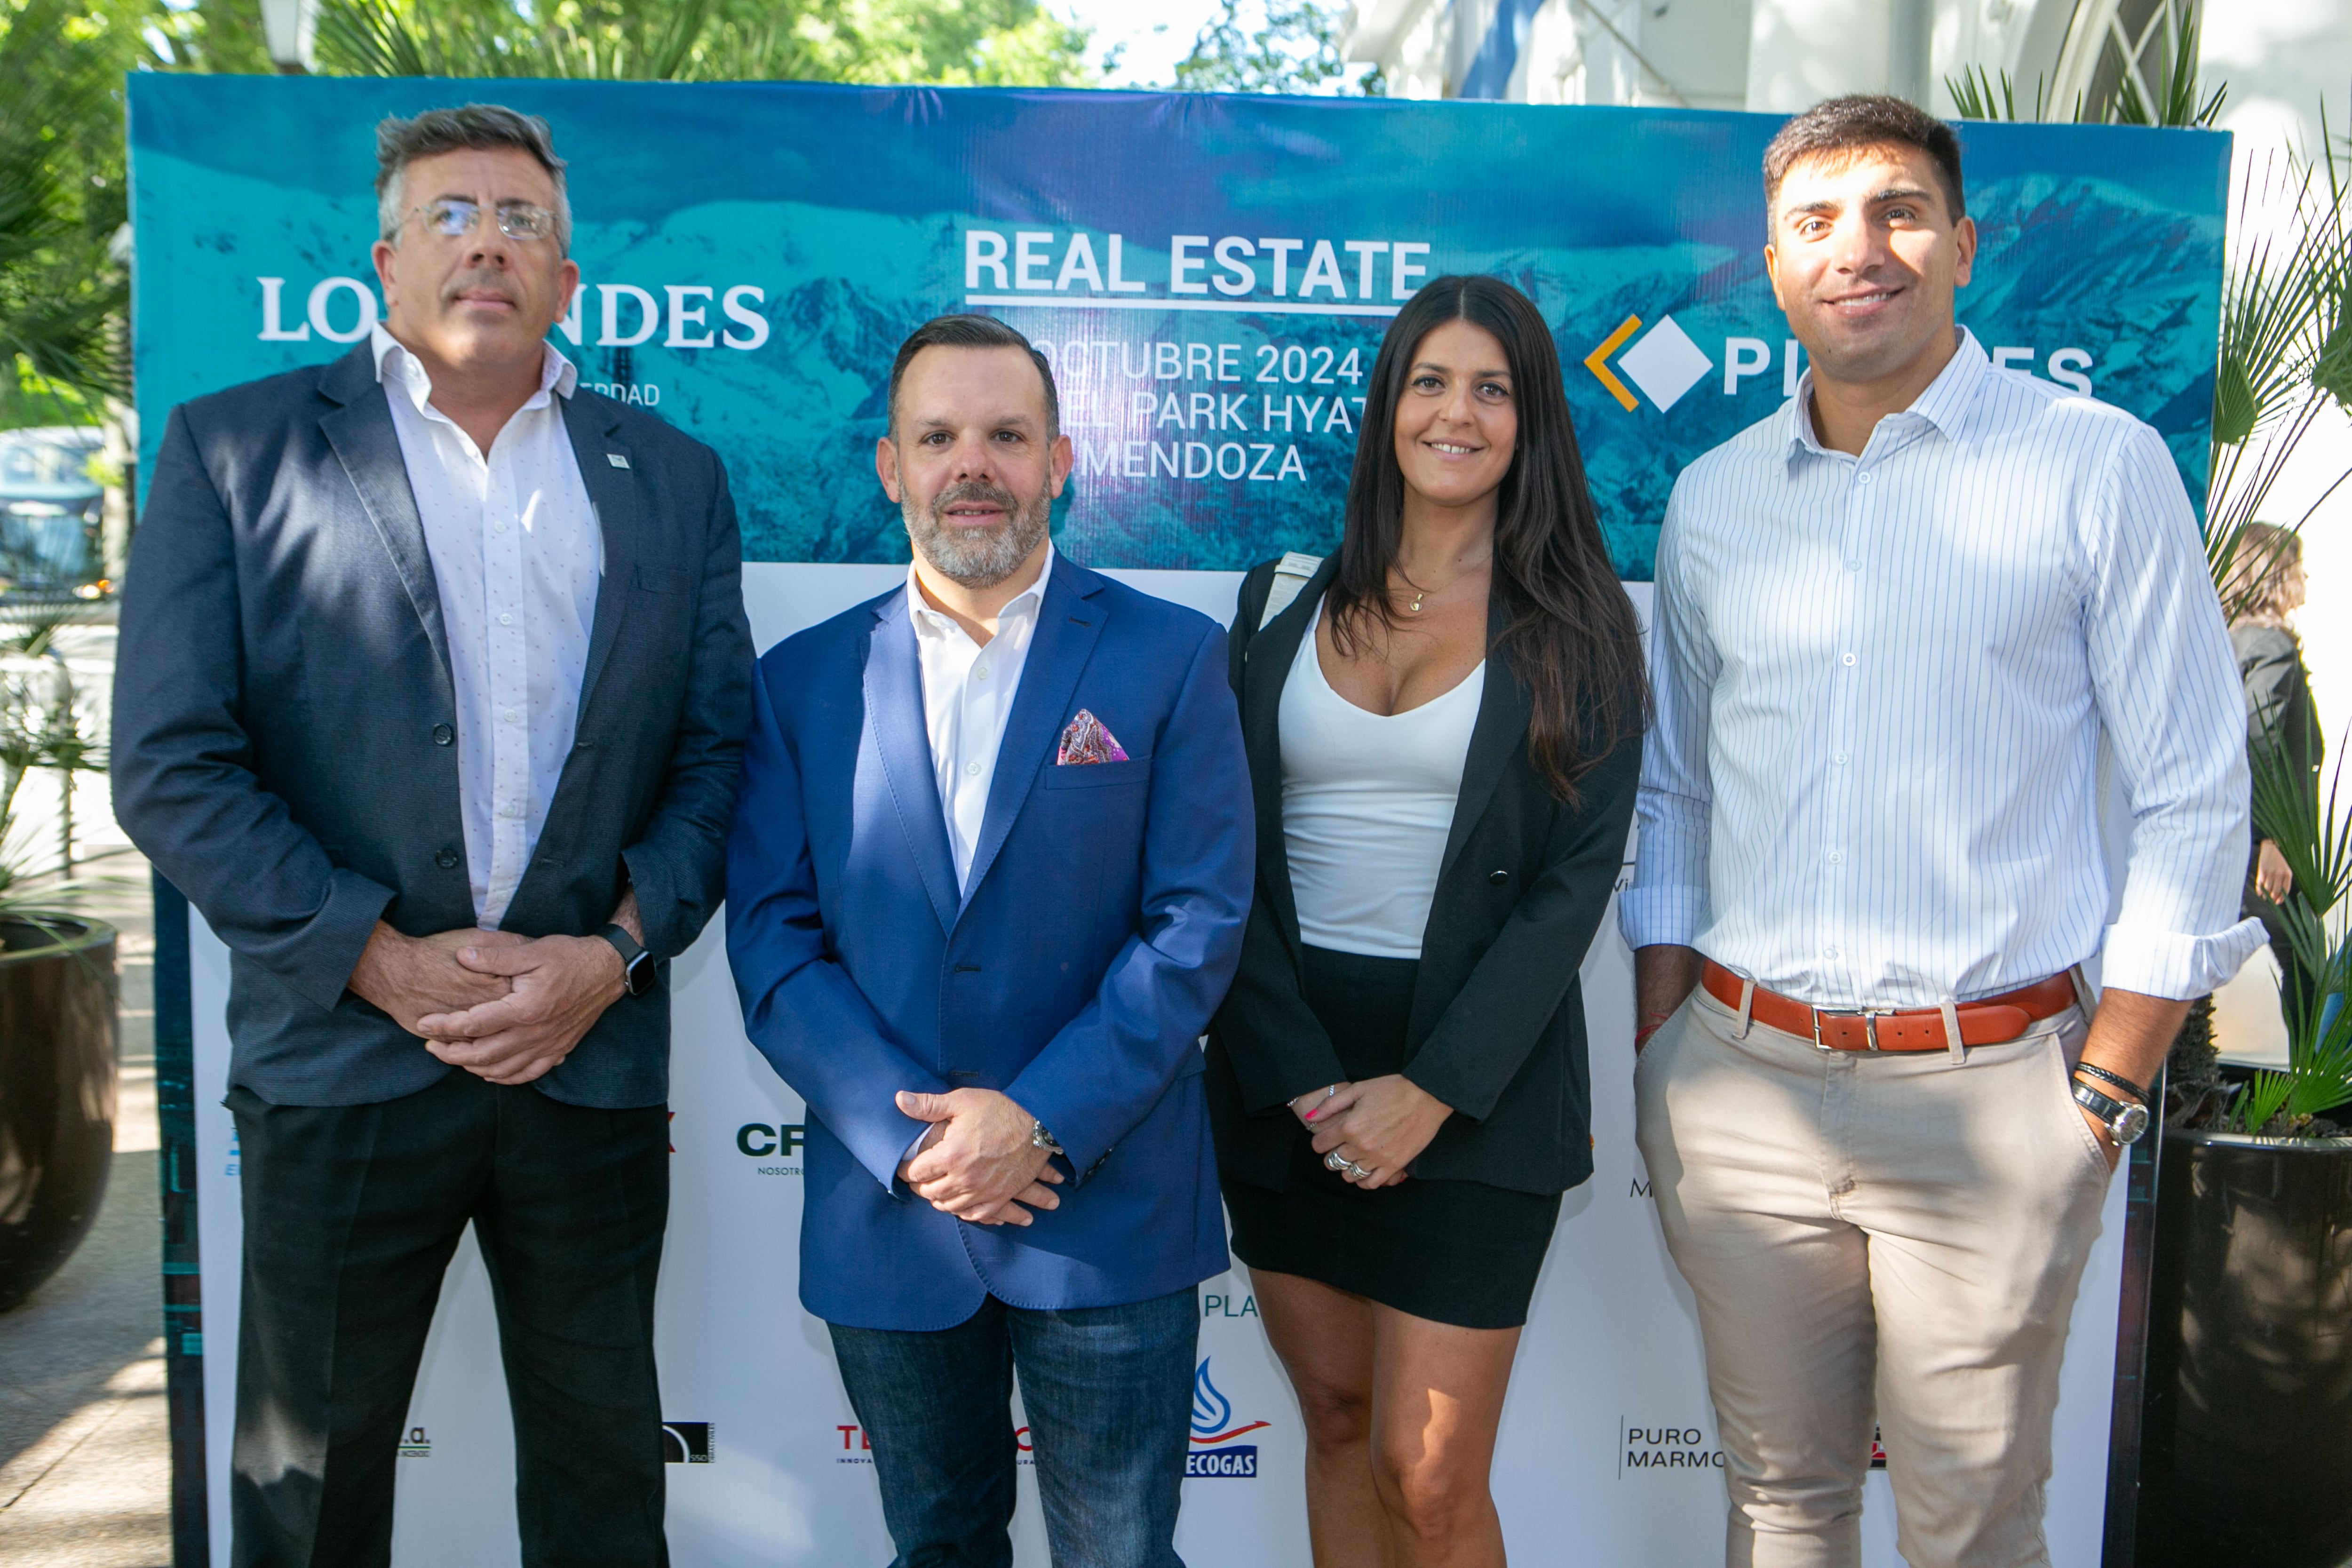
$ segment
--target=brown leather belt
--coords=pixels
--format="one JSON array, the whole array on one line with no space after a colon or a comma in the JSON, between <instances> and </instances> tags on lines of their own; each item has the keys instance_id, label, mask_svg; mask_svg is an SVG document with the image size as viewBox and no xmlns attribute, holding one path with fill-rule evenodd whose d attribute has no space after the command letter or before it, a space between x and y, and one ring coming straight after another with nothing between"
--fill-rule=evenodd
<instances>
[{"instance_id":1,"label":"brown leather belt","mask_svg":"<svg viewBox=\"0 0 2352 1568\"><path fill-rule=\"evenodd\" d=\"M1887 1010L1816 1008L1793 998L1759 987L1753 992L1750 1017L1772 1029L1811 1039L1820 1049L1861 1052L1908 1052L1948 1049L1942 1008ZM2077 1002L2071 976L2063 973L2027 986L1995 996L1957 1005L1955 1011L1963 1046L1995 1045L2018 1039L2033 1022L2055 1016ZM1705 963L1702 983L1710 996L1735 1011L1740 1009L1746 981L1710 959Z\"/></svg>"}]
</instances>

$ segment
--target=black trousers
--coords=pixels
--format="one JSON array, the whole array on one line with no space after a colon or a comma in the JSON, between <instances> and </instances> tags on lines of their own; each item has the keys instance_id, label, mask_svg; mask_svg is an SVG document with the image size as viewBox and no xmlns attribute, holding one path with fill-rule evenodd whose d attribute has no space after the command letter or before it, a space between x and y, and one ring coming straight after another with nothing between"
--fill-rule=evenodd
<instances>
[{"instance_id":1,"label":"black trousers","mask_svg":"<svg viewBox=\"0 0 2352 1568\"><path fill-rule=\"evenodd\" d=\"M663 1446L651 1328L670 1175L665 1106L604 1111L559 1103L530 1087L500 1087L455 1069L429 1089L394 1101L346 1107L277 1107L239 1088L228 1094L240 1146L244 1259L231 1500L236 1568L389 1568L398 1442L445 1271L467 1223L473 1223L495 1300L516 1436L518 1514L523 1563L530 1568L658 1568L665 1563Z\"/></svg>"}]
</instances>

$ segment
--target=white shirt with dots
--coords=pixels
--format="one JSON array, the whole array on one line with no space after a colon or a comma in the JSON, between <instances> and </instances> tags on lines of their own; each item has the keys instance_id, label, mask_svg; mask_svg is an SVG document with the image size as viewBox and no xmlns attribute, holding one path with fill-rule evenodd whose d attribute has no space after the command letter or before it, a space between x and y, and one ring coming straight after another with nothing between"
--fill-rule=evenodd
<instances>
[{"instance_id":1,"label":"white shirt with dots","mask_svg":"<svg viewBox=\"0 0 2352 1568\"><path fill-rule=\"evenodd\" d=\"M462 817L474 905L480 926L496 929L524 875L572 742L603 562L603 539L556 399L572 395L578 378L572 363L548 345L539 390L504 426L486 456L464 431L431 405L431 382L424 366L378 324L371 340L434 569L454 679Z\"/></svg>"}]
</instances>

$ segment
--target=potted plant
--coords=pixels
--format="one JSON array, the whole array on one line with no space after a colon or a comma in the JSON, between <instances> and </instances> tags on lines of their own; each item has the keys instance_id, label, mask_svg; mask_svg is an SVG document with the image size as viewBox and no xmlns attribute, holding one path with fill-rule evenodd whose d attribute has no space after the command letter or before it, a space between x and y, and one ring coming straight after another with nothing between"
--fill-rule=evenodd
<instances>
[{"instance_id":1,"label":"potted plant","mask_svg":"<svg viewBox=\"0 0 2352 1568\"><path fill-rule=\"evenodd\" d=\"M2135 1556L2144 1567L2254 1562L2270 1568L2336 1568L2352 1556L2352 1015L2343 1008L2352 953L2337 934L2352 880L2352 843L2336 782L2322 790L2315 773L2296 765L2266 715L2263 741L2251 748L2256 837L2276 843L2294 882L2278 913L2291 952L2285 1068L2240 1073L2219 1063L2210 1036L2210 1001L2194 1013L2168 1065L2165 1123L2158 1149ZM2249 189L2226 280L2205 536L2215 581L2234 620L2269 562L2242 560L2274 484L2328 402L2352 409L2352 247L2346 177L2325 134L2319 157ZM2248 208L2263 198L2292 220L2251 241ZM2299 531L2317 502L2286 528Z\"/></svg>"},{"instance_id":2,"label":"potted plant","mask_svg":"<svg viewBox=\"0 0 2352 1568\"><path fill-rule=\"evenodd\" d=\"M17 1304L69 1258L96 1216L110 1170L116 1084L115 932L110 925L71 911L71 883L27 890L23 874L34 852L16 830L16 793L28 772L55 769L68 790L73 772L104 766L89 740L69 674L50 646L56 626L37 626L0 653L0 1312Z\"/></svg>"},{"instance_id":3,"label":"potted plant","mask_svg":"<svg viewBox=\"0 0 2352 1568\"><path fill-rule=\"evenodd\" d=\"M2159 1163L2137 1537L2142 1565L2260 1563L2266 1568L2336 1568L2352 1555L2352 1013L2342 1003L2352 971L2352 945L2332 940L2327 917L2352 891L2352 837L2337 809L2342 758L2323 799L2312 775L2288 762L2283 746L2255 748L2254 811L2258 833L2278 844L2295 879L2280 913L2304 986L2288 1011L2289 1065L2231 1082L2206 1060L2173 1086Z\"/></svg>"}]
</instances>

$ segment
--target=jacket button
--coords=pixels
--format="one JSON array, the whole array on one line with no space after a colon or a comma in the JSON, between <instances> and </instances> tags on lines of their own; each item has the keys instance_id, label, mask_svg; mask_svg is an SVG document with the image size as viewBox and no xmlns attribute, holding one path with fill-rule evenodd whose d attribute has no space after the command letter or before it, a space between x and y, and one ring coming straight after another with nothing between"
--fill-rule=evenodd
<instances>
[{"instance_id":1,"label":"jacket button","mask_svg":"<svg viewBox=\"0 0 2352 1568\"><path fill-rule=\"evenodd\" d=\"M1498 868L1490 873L1488 879L1494 885L1503 885L1508 881L1509 876L1507 870Z\"/></svg>"},{"instance_id":2,"label":"jacket button","mask_svg":"<svg viewBox=\"0 0 2352 1568\"><path fill-rule=\"evenodd\" d=\"M448 848L443 848L436 853L435 861L437 866L444 869L455 868L459 863L460 858L457 852Z\"/></svg>"},{"instance_id":3,"label":"jacket button","mask_svg":"<svg viewBox=\"0 0 2352 1568\"><path fill-rule=\"evenodd\" d=\"M432 731L432 738L435 744L445 747L452 744L454 741L454 729L448 724L439 724L435 726Z\"/></svg>"}]
</instances>

